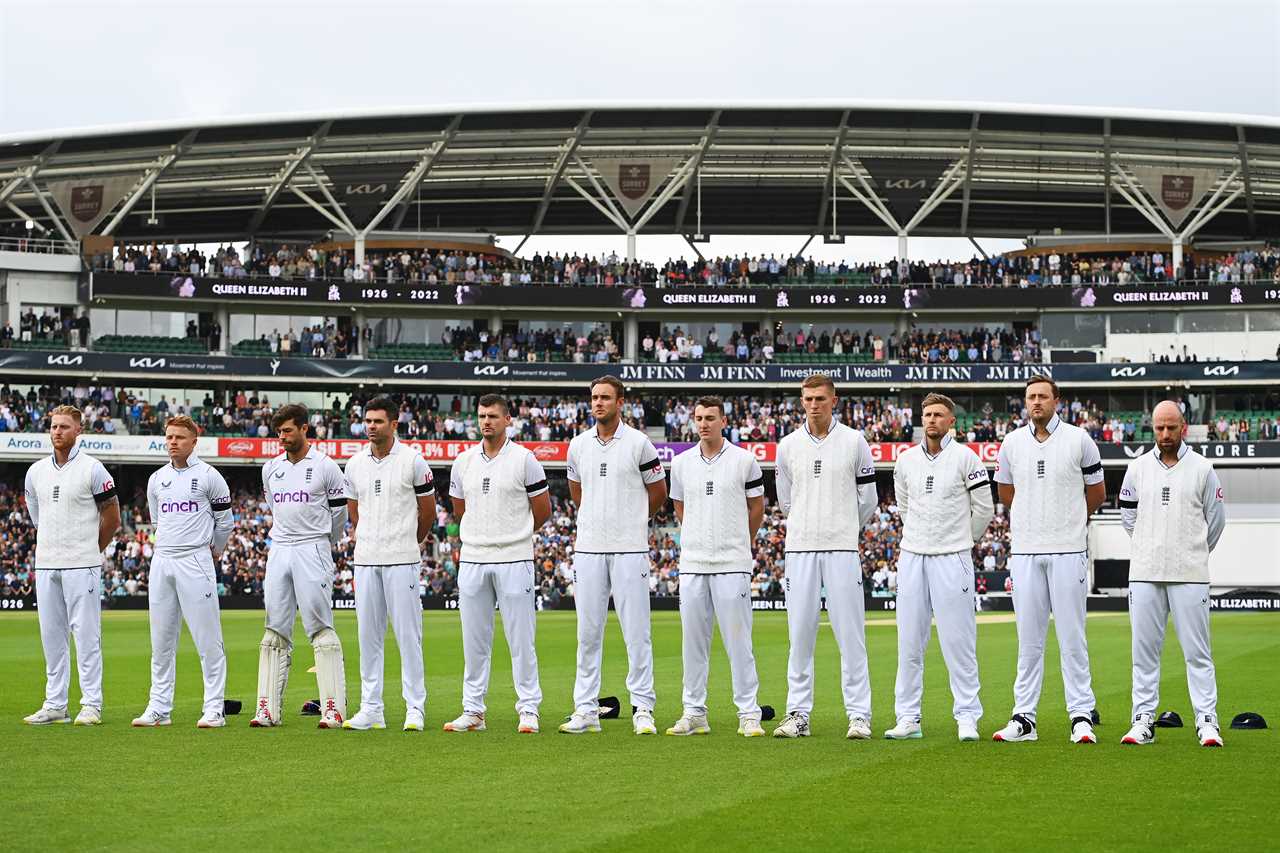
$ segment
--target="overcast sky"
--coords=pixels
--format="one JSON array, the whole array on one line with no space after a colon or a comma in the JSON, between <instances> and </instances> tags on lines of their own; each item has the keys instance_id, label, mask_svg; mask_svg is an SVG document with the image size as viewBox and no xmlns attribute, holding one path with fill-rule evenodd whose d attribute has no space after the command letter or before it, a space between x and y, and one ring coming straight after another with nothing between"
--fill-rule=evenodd
<instances>
[{"instance_id":1,"label":"overcast sky","mask_svg":"<svg viewBox=\"0 0 1280 853\"><path fill-rule=\"evenodd\" d=\"M222 0L218 3L0 0L0 134L147 121L197 120L237 115L495 103L641 101L647 102L827 99L953 100L1280 115L1280 0L1221 0L1193 3L1146 0L1019 0L923 2L652 0L498 2L494 0L431 2ZM644 256L663 253L651 237L640 245ZM800 245L790 238L776 249Z\"/></svg>"}]
</instances>

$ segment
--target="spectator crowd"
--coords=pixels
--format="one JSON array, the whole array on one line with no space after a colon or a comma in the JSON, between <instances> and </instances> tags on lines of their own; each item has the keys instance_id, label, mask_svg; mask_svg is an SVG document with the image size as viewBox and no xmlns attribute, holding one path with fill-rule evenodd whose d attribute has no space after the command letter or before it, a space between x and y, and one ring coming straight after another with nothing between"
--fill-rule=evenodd
<instances>
[{"instance_id":1,"label":"spectator crowd","mask_svg":"<svg viewBox=\"0 0 1280 853\"><path fill-rule=\"evenodd\" d=\"M117 271L230 277L255 277L436 284L569 285L610 286L640 284L726 286L800 284L913 284L929 286L1033 287L1045 285L1162 283L1176 278L1221 283L1280 281L1280 251L1270 246L1222 254L1188 252L1179 276L1173 268L1172 255L1160 250L1078 254L1045 247L989 257L976 255L966 260L889 260L877 262L829 261L800 256L733 255L704 259L669 258L666 262L627 261L614 253L600 257L582 253L537 253L525 259L500 250L413 248L368 251L358 264L353 250L331 245L250 244L244 254L232 244L204 252L198 246L122 245L93 259L96 268Z\"/></svg>"}]
</instances>

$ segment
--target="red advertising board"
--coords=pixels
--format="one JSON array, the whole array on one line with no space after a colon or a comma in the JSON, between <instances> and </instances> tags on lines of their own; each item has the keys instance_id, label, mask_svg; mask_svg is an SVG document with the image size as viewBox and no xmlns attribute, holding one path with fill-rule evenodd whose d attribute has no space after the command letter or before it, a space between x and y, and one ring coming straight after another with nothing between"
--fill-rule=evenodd
<instances>
[{"instance_id":1,"label":"red advertising board","mask_svg":"<svg viewBox=\"0 0 1280 853\"><path fill-rule=\"evenodd\" d=\"M218 457L268 459L282 452L278 440L271 438L218 438ZM451 462L477 442L469 441L426 440L408 439L401 442L423 455L428 461ZM347 460L364 451L368 444L367 440L358 439L313 440L313 445L323 453L336 460ZM533 452L536 458L543 462L562 462L566 460L568 446L567 442L520 442Z\"/></svg>"},{"instance_id":2,"label":"red advertising board","mask_svg":"<svg viewBox=\"0 0 1280 853\"><path fill-rule=\"evenodd\" d=\"M218 438L218 456L226 458L245 458L266 459L281 453L277 439L241 438ZM435 462L452 462L475 441L423 440L410 439L402 442L421 453L427 460ZM323 452L336 460L346 460L363 451L368 441L361 439L335 439L312 442ZM530 449L541 462L563 463L567 460L568 442L520 442ZM870 444L873 460L878 463L893 463L911 444L904 442L875 442ZM747 442L742 445L762 464L773 464L776 460L777 443L772 442ZM999 447L997 441L968 444L985 464L995 464Z\"/></svg>"}]
</instances>

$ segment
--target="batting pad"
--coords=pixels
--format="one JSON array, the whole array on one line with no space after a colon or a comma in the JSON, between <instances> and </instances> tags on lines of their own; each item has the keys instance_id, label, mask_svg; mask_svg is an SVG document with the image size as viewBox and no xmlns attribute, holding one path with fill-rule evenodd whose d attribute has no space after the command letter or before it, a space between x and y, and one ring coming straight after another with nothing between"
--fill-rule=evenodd
<instances>
[{"instance_id":1,"label":"batting pad","mask_svg":"<svg viewBox=\"0 0 1280 853\"><path fill-rule=\"evenodd\" d=\"M261 643L257 706L256 713L265 709L273 725L278 725L282 721L281 708L290 668L292 644L281 635L270 629L266 629Z\"/></svg>"},{"instance_id":2,"label":"batting pad","mask_svg":"<svg viewBox=\"0 0 1280 853\"><path fill-rule=\"evenodd\" d=\"M327 706L331 699L341 720L347 719L345 672L342 647L339 637L332 628L322 628L312 639L316 665L315 669L320 699L321 713Z\"/></svg>"}]
</instances>

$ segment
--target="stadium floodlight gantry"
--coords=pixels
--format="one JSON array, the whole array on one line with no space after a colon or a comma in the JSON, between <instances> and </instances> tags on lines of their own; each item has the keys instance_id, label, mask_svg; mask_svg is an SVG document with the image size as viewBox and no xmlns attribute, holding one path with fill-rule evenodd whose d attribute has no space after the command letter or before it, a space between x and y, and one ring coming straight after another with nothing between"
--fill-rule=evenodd
<instances>
[{"instance_id":1,"label":"stadium floodlight gantry","mask_svg":"<svg viewBox=\"0 0 1280 853\"><path fill-rule=\"evenodd\" d=\"M1172 246L1176 266L1185 243L1266 238L1280 233L1280 119L1257 116L974 104L799 101L792 103L546 105L268 116L189 123L142 124L0 137L0 227L18 225L72 241L95 234L126 241L217 241L248 238L310 240L329 234L353 241L357 253L385 234L627 234L630 256L638 233L686 235L693 247L705 234L898 235L900 258L908 258L907 236L1156 238Z\"/></svg>"}]
</instances>

